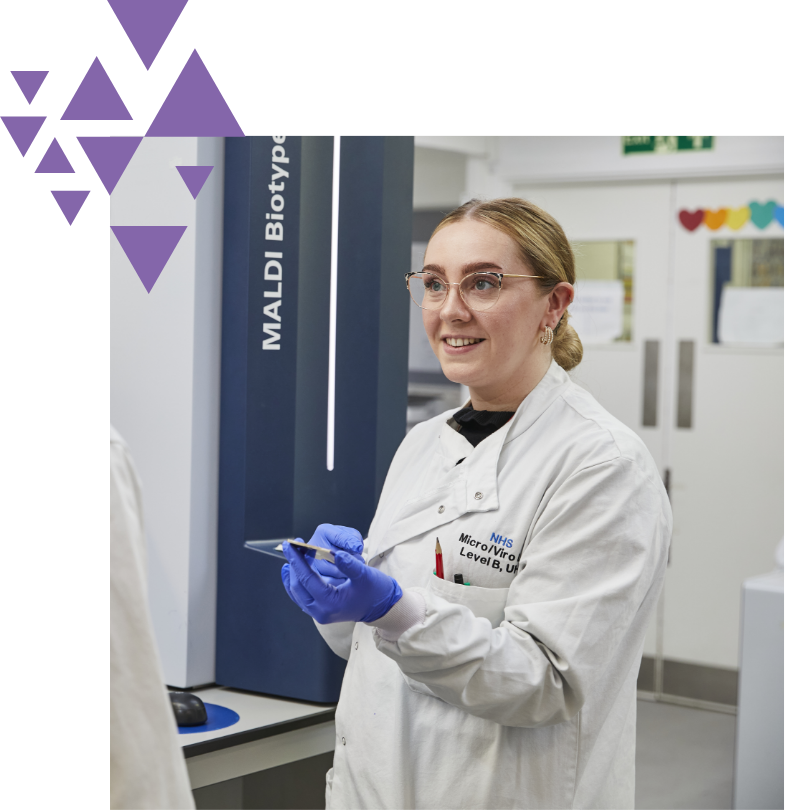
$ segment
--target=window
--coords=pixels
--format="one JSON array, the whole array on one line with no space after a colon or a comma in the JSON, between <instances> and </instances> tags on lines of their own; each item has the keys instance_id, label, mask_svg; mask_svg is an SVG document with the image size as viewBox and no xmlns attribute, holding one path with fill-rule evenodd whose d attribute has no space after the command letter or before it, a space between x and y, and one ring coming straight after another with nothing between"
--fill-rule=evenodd
<instances>
[{"instance_id":1,"label":"window","mask_svg":"<svg viewBox=\"0 0 785 810\"><path fill-rule=\"evenodd\" d=\"M633 294L635 241L573 242L576 264L576 298L570 309L573 324L583 344L599 344L615 342L631 342L633 335Z\"/></svg>"},{"instance_id":2,"label":"window","mask_svg":"<svg viewBox=\"0 0 785 810\"><path fill-rule=\"evenodd\" d=\"M715 344L736 345L783 345L783 239L736 239L732 240L711 240L712 269L710 283L710 341Z\"/></svg>"}]
</instances>

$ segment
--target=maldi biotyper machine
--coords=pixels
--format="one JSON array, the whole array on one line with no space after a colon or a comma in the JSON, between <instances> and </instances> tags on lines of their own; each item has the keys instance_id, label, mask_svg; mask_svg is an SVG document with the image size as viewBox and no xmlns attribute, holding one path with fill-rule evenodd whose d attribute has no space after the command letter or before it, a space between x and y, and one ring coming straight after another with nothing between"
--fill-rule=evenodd
<instances>
[{"instance_id":1,"label":"maldi biotyper machine","mask_svg":"<svg viewBox=\"0 0 785 810\"><path fill-rule=\"evenodd\" d=\"M367 534L390 461L406 430L409 304L402 281L411 264L413 137L277 137L226 138L222 335L216 680L220 685L302 700L333 703L338 698L344 664L324 643L310 619L286 595L279 576L285 558L275 548L283 538L302 537L306 542L320 522L349 525ZM264 547L266 554L248 550L248 540Z\"/></svg>"}]
</instances>

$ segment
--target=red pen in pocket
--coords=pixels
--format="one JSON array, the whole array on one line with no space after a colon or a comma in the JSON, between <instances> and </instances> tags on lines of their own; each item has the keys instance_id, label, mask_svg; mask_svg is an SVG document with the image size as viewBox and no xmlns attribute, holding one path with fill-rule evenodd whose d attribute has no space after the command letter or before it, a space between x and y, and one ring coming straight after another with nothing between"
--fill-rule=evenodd
<instances>
[{"instance_id":1,"label":"red pen in pocket","mask_svg":"<svg viewBox=\"0 0 785 810\"><path fill-rule=\"evenodd\" d=\"M442 550L437 536L436 543L435 553L436 563L436 576L444 580L443 559Z\"/></svg>"}]
</instances>

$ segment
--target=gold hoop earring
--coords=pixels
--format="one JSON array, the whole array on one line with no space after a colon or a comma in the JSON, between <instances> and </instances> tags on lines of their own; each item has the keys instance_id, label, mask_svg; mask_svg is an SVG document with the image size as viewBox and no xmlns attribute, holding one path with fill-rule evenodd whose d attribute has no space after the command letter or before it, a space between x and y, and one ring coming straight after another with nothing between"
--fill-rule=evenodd
<instances>
[{"instance_id":1,"label":"gold hoop earring","mask_svg":"<svg viewBox=\"0 0 785 810\"><path fill-rule=\"evenodd\" d=\"M554 336L553 330L548 326L546 326L543 335L540 335L540 342L545 345L548 345L552 343Z\"/></svg>"}]
</instances>

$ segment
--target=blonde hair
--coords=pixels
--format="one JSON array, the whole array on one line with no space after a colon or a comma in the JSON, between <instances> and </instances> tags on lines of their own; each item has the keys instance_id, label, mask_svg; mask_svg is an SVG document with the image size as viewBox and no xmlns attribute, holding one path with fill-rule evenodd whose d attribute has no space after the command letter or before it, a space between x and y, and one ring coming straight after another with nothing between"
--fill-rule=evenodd
<instances>
[{"instance_id":1,"label":"blonde hair","mask_svg":"<svg viewBox=\"0 0 785 810\"><path fill-rule=\"evenodd\" d=\"M485 201L473 199L447 214L435 229L434 233L450 224L467 219L483 222L506 234L516 243L523 261L533 274L544 277L536 282L543 294L547 294L561 281L575 284L575 262L572 249L560 225L547 213L528 201L518 198L507 198ZM556 329L551 347L553 357L562 368L569 370L581 363L583 347L575 329L569 325L569 314L566 310Z\"/></svg>"}]
</instances>

